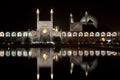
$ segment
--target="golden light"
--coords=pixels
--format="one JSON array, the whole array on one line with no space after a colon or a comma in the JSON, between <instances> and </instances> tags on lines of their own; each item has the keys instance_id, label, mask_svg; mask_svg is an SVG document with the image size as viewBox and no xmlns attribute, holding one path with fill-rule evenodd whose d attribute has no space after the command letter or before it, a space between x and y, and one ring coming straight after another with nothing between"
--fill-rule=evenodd
<instances>
[{"instance_id":1,"label":"golden light","mask_svg":"<svg viewBox=\"0 0 120 80\"><path fill-rule=\"evenodd\" d=\"M37 80L39 80L40 76L38 72L37 76Z\"/></svg>"},{"instance_id":2,"label":"golden light","mask_svg":"<svg viewBox=\"0 0 120 80\"><path fill-rule=\"evenodd\" d=\"M42 56L44 60L46 60L48 56L46 56L48 55L44 53Z\"/></svg>"},{"instance_id":3,"label":"golden light","mask_svg":"<svg viewBox=\"0 0 120 80\"><path fill-rule=\"evenodd\" d=\"M58 56L56 55L52 58L56 61L58 61Z\"/></svg>"},{"instance_id":4,"label":"golden light","mask_svg":"<svg viewBox=\"0 0 120 80\"><path fill-rule=\"evenodd\" d=\"M52 72L51 74L51 79L53 79L53 75L54 76Z\"/></svg>"},{"instance_id":5,"label":"golden light","mask_svg":"<svg viewBox=\"0 0 120 80\"><path fill-rule=\"evenodd\" d=\"M45 27L43 30L44 35L46 32L47 34L47 29Z\"/></svg>"},{"instance_id":6,"label":"golden light","mask_svg":"<svg viewBox=\"0 0 120 80\"><path fill-rule=\"evenodd\" d=\"M71 63L71 68L75 67L74 66L74 63Z\"/></svg>"},{"instance_id":7,"label":"golden light","mask_svg":"<svg viewBox=\"0 0 120 80\"><path fill-rule=\"evenodd\" d=\"M103 41L107 40L105 38L101 38L102 42Z\"/></svg>"},{"instance_id":8,"label":"golden light","mask_svg":"<svg viewBox=\"0 0 120 80\"><path fill-rule=\"evenodd\" d=\"M38 8L36 12L38 15L40 12Z\"/></svg>"},{"instance_id":9,"label":"golden light","mask_svg":"<svg viewBox=\"0 0 120 80\"><path fill-rule=\"evenodd\" d=\"M53 9L51 9L50 13L53 14Z\"/></svg>"},{"instance_id":10,"label":"golden light","mask_svg":"<svg viewBox=\"0 0 120 80\"><path fill-rule=\"evenodd\" d=\"M68 52L68 56L71 56L72 55L72 51L70 49Z\"/></svg>"}]
</instances>

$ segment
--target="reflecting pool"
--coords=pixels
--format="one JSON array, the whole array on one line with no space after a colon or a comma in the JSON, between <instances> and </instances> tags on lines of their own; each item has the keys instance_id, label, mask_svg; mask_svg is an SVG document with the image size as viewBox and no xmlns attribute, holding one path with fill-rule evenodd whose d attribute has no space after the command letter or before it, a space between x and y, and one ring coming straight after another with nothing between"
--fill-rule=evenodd
<instances>
[{"instance_id":1,"label":"reflecting pool","mask_svg":"<svg viewBox=\"0 0 120 80\"><path fill-rule=\"evenodd\" d=\"M8 79L16 80L18 77L18 79L40 80L80 80L80 79L84 80L88 79L87 80L93 79L94 80L108 78L112 78L116 79L119 78L120 66L120 52L118 51L114 51L98 49L97 50L89 48L81 48L77 47L79 48L1 48L0 51L0 70L1 78L5 80Z\"/></svg>"}]
</instances>

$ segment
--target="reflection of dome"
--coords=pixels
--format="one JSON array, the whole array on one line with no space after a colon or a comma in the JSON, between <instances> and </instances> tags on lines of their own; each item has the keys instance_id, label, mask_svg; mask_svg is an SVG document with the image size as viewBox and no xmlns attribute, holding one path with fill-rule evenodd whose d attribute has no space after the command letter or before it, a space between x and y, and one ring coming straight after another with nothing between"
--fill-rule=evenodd
<instances>
[{"instance_id":1,"label":"reflection of dome","mask_svg":"<svg viewBox=\"0 0 120 80\"><path fill-rule=\"evenodd\" d=\"M86 21L88 22L90 19L92 21L94 26L97 28L97 22L96 18L90 15L86 12L84 17L81 17L83 18L79 21L83 23L83 24L87 22Z\"/></svg>"}]
</instances>

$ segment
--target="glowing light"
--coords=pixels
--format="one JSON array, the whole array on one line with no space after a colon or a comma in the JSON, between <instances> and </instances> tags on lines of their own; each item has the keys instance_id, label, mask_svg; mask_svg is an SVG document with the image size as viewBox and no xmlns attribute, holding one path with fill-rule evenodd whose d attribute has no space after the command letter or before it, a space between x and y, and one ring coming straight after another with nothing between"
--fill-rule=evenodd
<instances>
[{"instance_id":1,"label":"glowing light","mask_svg":"<svg viewBox=\"0 0 120 80\"><path fill-rule=\"evenodd\" d=\"M95 51L96 56L99 56L100 55L100 51Z\"/></svg>"},{"instance_id":2,"label":"glowing light","mask_svg":"<svg viewBox=\"0 0 120 80\"><path fill-rule=\"evenodd\" d=\"M39 80L40 76L38 72L37 76L37 80Z\"/></svg>"},{"instance_id":3,"label":"glowing light","mask_svg":"<svg viewBox=\"0 0 120 80\"><path fill-rule=\"evenodd\" d=\"M44 53L42 56L44 60L46 60L48 56L46 56L48 55Z\"/></svg>"},{"instance_id":4,"label":"glowing light","mask_svg":"<svg viewBox=\"0 0 120 80\"><path fill-rule=\"evenodd\" d=\"M71 68L75 67L74 66L74 63L71 63Z\"/></svg>"},{"instance_id":5,"label":"glowing light","mask_svg":"<svg viewBox=\"0 0 120 80\"><path fill-rule=\"evenodd\" d=\"M52 72L51 74L51 79L53 80L53 76L54 76Z\"/></svg>"},{"instance_id":6,"label":"glowing light","mask_svg":"<svg viewBox=\"0 0 120 80\"><path fill-rule=\"evenodd\" d=\"M105 56L105 51L101 51L101 55L104 56Z\"/></svg>"},{"instance_id":7,"label":"glowing light","mask_svg":"<svg viewBox=\"0 0 120 80\"><path fill-rule=\"evenodd\" d=\"M23 56L25 57L29 56L27 54L27 51L23 51Z\"/></svg>"},{"instance_id":8,"label":"glowing light","mask_svg":"<svg viewBox=\"0 0 120 80\"><path fill-rule=\"evenodd\" d=\"M101 38L102 42L103 41L107 40L105 38Z\"/></svg>"},{"instance_id":9,"label":"glowing light","mask_svg":"<svg viewBox=\"0 0 120 80\"><path fill-rule=\"evenodd\" d=\"M77 56L77 51L73 51L73 55L76 56Z\"/></svg>"},{"instance_id":10,"label":"glowing light","mask_svg":"<svg viewBox=\"0 0 120 80\"><path fill-rule=\"evenodd\" d=\"M92 49L90 52L90 56L94 56L94 51Z\"/></svg>"},{"instance_id":11,"label":"glowing light","mask_svg":"<svg viewBox=\"0 0 120 80\"><path fill-rule=\"evenodd\" d=\"M85 57L86 56L90 55L89 54L89 53L86 49L84 52Z\"/></svg>"},{"instance_id":12,"label":"glowing light","mask_svg":"<svg viewBox=\"0 0 120 80\"><path fill-rule=\"evenodd\" d=\"M6 51L6 56L9 57L10 55L10 51Z\"/></svg>"},{"instance_id":13,"label":"glowing light","mask_svg":"<svg viewBox=\"0 0 120 80\"><path fill-rule=\"evenodd\" d=\"M83 51L79 51L79 56L83 56Z\"/></svg>"},{"instance_id":14,"label":"glowing light","mask_svg":"<svg viewBox=\"0 0 120 80\"><path fill-rule=\"evenodd\" d=\"M70 69L70 73L72 74L73 73L73 69Z\"/></svg>"},{"instance_id":15,"label":"glowing light","mask_svg":"<svg viewBox=\"0 0 120 80\"><path fill-rule=\"evenodd\" d=\"M4 51L0 51L0 56L3 57L4 57Z\"/></svg>"},{"instance_id":16,"label":"glowing light","mask_svg":"<svg viewBox=\"0 0 120 80\"><path fill-rule=\"evenodd\" d=\"M36 12L38 15L40 12L38 8Z\"/></svg>"},{"instance_id":17,"label":"glowing light","mask_svg":"<svg viewBox=\"0 0 120 80\"><path fill-rule=\"evenodd\" d=\"M85 75L88 76L88 71L85 71Z\"/></svg>"},{"instance_id":18,"label":"glowing light","mask_svg":"<svg viewBox=\"0 0 120 80\"><path fill-rule=\"evenodd\" d=\"M72 55L72 51L70 49L68 52L68 56L71 56Z\"/></svg>"},{"instance_id":19,"label":"glowing light","mask_svg":"<svg viewBox=\"0 0 120 80\"><path fill-rule=\"evenodd\" d=\"M16 51L12 51L11 55L14 57L16 56Z\"/></svg>"},{"instance_id":20,"label":"glowing light","mask_svg":"<svg viewBox=\"0 0 120 80\"><path fill-rule=\"evenodd\" d=\"M47 29L45 27L43 30L44 35L46 32L47 34Z\"/></svg>"},{"instance_id":21,"label":"glowing light","mask_svg":"<svg viewBox=\"0 0 120 80\"><path fill-rule=\"evenodd\" d=\"M22 51L17 51L17 56L20 56L18 57L22 56Z\"/></svg>"},{"instance_id":22,"label":"glowing light","mask_svg":"<svg viewBox=\"0 0 120 80\"><path fill-rule=\"evenodd\" d=\"M50 13L53 14L53 9L51 9Z\"/></svg>"},{"instance_id":23,"label":"glowing light","mask_svg":"<svg viewBox=\"0 0 120 80\"><path fill-rule=\"evenodd\" d=\"M58 56L56 55L52 58L56 61L58 61Z\"/></svg>"}]
</instances>

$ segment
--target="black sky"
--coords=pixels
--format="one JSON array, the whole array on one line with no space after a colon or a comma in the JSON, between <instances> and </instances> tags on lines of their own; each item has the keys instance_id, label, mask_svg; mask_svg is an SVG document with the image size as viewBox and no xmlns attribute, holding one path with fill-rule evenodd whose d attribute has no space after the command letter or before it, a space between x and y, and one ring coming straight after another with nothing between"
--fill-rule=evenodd
<instances>
[{"instance_id":1,"label":"black sky","mask_svg":"<svg viewBox=\"0 0 120 80\"><path fill-rule=\"evenodd\" d=\"M80 21L83 15L84 17L84 12L87 11L92 15L96 17L98 21L99 27L105 25L106 25L111 28L115 30L120 30L120 20L119 22L120 14L120 7L118 2L113 1L95 0L73 0L69 1L49 0L3 0L1 1L0 2L0 29L12 29L12 28L16 29L19 27L23 28L21 29L26 29L30 28L35 29L36 27L36 9L39 8L41 13L40 16L40 20L49 20L50 16L49 12L52 7L54 10L54 25L58 25L64 29L68 29L69 27L69 15L72 11L75 21Z\"/></svg>"}]
</instances>

